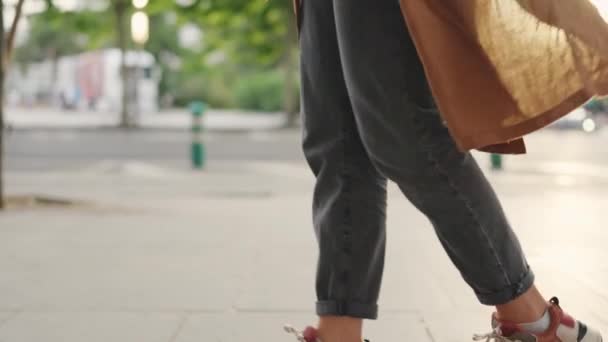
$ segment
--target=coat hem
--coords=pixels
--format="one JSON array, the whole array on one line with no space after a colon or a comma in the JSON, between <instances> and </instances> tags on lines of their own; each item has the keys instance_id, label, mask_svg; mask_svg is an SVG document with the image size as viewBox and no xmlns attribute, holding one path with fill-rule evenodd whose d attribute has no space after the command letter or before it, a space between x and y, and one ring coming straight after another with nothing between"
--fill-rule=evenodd
<instances>
[{"instance_id":1,"label":"coat hem","mask_svg":"<svg viewBox=\"0 0 608 342\"><path fill-rule=\"evenodd\" d=\"M476 132L474 136L468 136L459 138L456 142L461 150L466 151L476 149L486 152L491 152L504 153L504 148L501 149L499 144L509 143L520 139L524 136L539 130L539 128L544 127L556 121L582 105L592 97L585 89L581 89L561 103L543 114L530 119L510 127L502 127L498 129L481 132ZM514 151L509 152L513 154L520 154L525 153L525 147L523 150L519 149Z\"/></svg>"}]
</instances>

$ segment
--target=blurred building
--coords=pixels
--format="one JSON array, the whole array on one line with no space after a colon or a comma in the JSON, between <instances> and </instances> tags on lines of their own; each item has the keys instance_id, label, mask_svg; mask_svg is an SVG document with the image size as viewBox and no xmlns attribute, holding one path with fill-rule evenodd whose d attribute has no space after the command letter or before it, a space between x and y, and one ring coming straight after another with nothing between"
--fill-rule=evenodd
<instances>
[{"instance_id":1,"label":"blurred building","mask_svg":"<svg viewBox=\"0 0 608 342\"><path fill-rule=\"evenodd\" d=\"M128 95L126 100L134 102L127 104L131 107L137 106L137 112L142 114L158 112L158 87L160 80L160 70L157 66L153 55L144 51L129 51L126 56L127 72L127 84L123 85L121 74L121 52L117 49L107 49L70 56L62 57L54 61L49 60L39 63L34 63L23 66L15 64L9 72L7 83L7 94L10 105L32 106L47 105L69 110L86 110L106 112L119 112L122 107L122 94L123 86L127 87Z\"/></svg>"}]
</instances>

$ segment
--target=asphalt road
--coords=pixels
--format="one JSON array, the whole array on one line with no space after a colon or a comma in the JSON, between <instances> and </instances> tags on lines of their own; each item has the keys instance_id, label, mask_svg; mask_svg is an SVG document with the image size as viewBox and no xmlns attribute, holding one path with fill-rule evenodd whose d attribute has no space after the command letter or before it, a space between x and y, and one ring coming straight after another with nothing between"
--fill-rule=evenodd
<instances>
[{"instance_id":1,"label":"asphalt road","mask_svg":"<svg viewBox=\"0 0 608 342\"><path fill-rule=\"evenodd\" d=\"M172 166L188 165L191 140L189 132L183 131L166 131L144 130L133 131L111 130L86 130L82 131L72 130L29 130L9 132L7 142L7 169L12 170L21 170L68 169L80 167L104 160L125 161L134 160ZM299 131L286 131L242 133L210 133L205 136L208 160L271 160L298 161L303 159L299 143Z\"/></svg>"},{"instance_id":2,"label":"asphalt road","mask_svg":"<svg viewBox=\"0 0 608 342\"><path fill-rule=\"evenodd\" d=\"M29 170L68 170L85 166L105 160L122 161L138 161L170 166L187 167L189 159L190 134L183 131L166 131L144 130L135 131L107 130L88 130L84 131L70 130L30 130L9 132L7 143L7 168L12 171ZM206 139L209 160L303 161L303 157L300 147L300 133L296 130L246 133L208 133ZM608 166L608 128L593 134L570 131L545 131L530 136L528 140L529 154L526 158L533 160L583 163Z\"/></svg>"}]
</instances>

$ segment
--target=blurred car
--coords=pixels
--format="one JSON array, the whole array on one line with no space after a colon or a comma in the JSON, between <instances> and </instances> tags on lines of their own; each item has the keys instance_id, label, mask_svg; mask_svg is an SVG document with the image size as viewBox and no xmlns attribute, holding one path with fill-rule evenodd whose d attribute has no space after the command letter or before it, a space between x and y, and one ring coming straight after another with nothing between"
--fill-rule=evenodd
<instances>
[{"instance_id":1,"label":"blurred car","mask_svg":"<svg viewBox=\"0 0 608 342\"><path fill-rule=\"evenodd\" d=\"M582 131L586 133L591 133L596 131L600 128L600 124L596 117L584 108L578 108L555 122L555 123L551 125L552 128L564 130L578 130Z\"/></svg>"}]
</instances>

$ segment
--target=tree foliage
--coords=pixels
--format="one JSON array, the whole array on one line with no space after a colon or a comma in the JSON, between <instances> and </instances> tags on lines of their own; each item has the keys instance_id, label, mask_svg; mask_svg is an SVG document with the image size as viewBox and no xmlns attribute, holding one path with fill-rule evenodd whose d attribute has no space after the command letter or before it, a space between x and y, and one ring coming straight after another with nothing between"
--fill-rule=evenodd
<instances>
[{"instance_id":1,"label":"tree foliage","mask_svg":"<svg viewBox=\"0 0 608 342\"><path fill-rule=\"evenodd\" d=\"M150 39L144 48L154 55L162 70L161 93L178 93L182 90L189 93L188 97L215 97L217 105L234 105L234 89L229 89L240 77L267 72L276 74L277 70L285 74L285 86L292 85L293 71L297 64L294 52L296 48L295 26L290 0L151 0L145 10L150 18ZM48 5L45 11L30 17L30 33L26 42L18 50L18 61L31 62L80 52L86 50L120 46L116 15L118 6L123 6L126 14L132 13L131 0L105 0L105 5L71 11L62 11L54 5L53 0L46 0ZM202 31L201 45L194 47L180 45L181 29L187 25L197 27ZM133 46L129 38L125 48ZM103 0L90 0L99 3ZM286 89L285 93L294 91Z\"/></svg>"},{"instance_id":2,"label":"tree foliage","mask_svg":"<svg viewBox=\"0 0 608 342\"><path fill-rule=\"evenodd\" d=\"M30 26L26 42L17 48L16 57L18 62L24 63L40 61L51 57L69 55L91 49L95 49L110 46L114 35L114 26L107 23L108 13L91 10L61 11L55 6L51 0L46 0L47 6L46 11L28 17Z\"/></svg>"}]
</instances>

